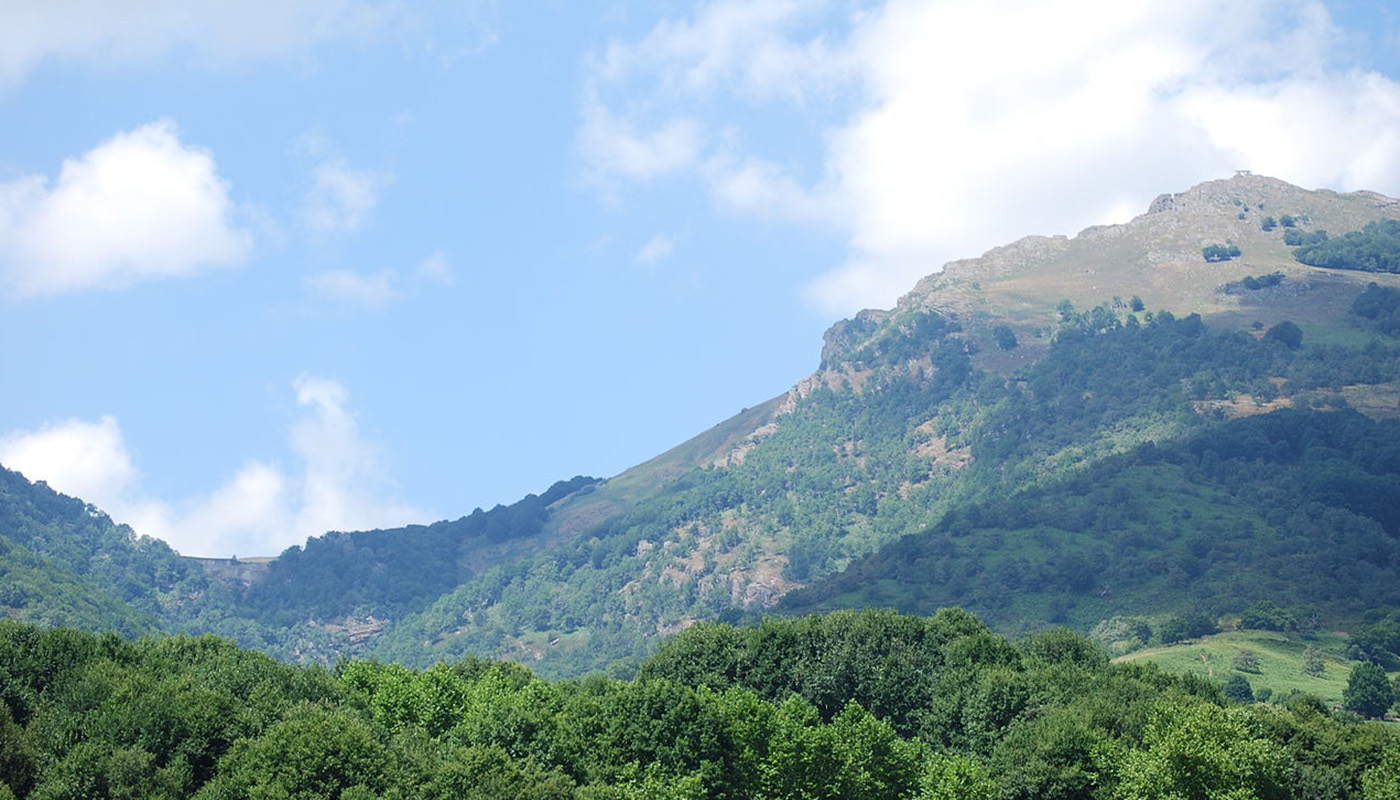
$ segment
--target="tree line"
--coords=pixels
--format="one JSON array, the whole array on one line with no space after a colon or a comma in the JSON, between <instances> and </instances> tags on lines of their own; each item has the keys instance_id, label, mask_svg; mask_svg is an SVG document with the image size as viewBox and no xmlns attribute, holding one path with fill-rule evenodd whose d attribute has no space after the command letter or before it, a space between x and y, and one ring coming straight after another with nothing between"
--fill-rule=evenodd
<instances>
[{"instance_id":1,"label":"tree line","mask_svg":"<svg viewBox=\"0 0 1400 800\"><path fill-rule=\"evenodd\" d=\"M764 621L751 628L704 622L667 641L629 681L595 675L551 683L516 664L469 658L416 671L396 664L351 660L330 668L289 666L211 636L140 639L0 622L0 798L580 798L1027 798L1392 798L1400 787L1400 740L1388 730L1300 695L1281 705L1234 703L1206 678L1163 674L1152 666L1112 664L1094 643L1065 629L1050 629L1012 643L966 611L948 608L926 618L873 610Z\"/></svg>"}]
</instances>

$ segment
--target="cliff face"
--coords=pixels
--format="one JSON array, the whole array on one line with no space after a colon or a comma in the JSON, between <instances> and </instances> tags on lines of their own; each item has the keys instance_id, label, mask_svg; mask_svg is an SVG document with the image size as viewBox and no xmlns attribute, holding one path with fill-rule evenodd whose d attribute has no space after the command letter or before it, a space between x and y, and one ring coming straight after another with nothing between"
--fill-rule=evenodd
<instances>
[{"instance_id":1,"label":"cliff face","mask_svg":"<svg viewBox=\"0 0 1400 800\"><path fill-rule=\"evenodd\" d=\"M199 564L209 576L225 584L239 588L245 588L261 581L269 572L269 559L248 560L194 557L186 557L189 561Z\"/></svg>"}]
</instances>

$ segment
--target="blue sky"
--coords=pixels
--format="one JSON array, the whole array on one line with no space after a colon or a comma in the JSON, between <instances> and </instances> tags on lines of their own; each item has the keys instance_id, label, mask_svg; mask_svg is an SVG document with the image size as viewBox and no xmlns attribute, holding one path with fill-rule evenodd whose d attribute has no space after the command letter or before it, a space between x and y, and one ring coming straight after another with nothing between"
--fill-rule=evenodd
<instances>
[{"instance_id":1,"label":"blue sky","mask_svg":"<svg viewBox=\"0 0 1400 800\"><path fill-rule=\"evenodd\" d=\"M1249 168L1306 186L1400 194L1400 14L1385 4L1286 0L1154 3L912 0L400 3L369 0L130 0L0 1L0 334L7 343L0 380L0 462L83 498L191 555L272 554L317 532L452 519L581 473L608 477L782 391L816 367L824 328L861 307L890 305L922 275L1025 234L1067 233L1139 214L1155 195Z\"/></svg>"}]
</instances>

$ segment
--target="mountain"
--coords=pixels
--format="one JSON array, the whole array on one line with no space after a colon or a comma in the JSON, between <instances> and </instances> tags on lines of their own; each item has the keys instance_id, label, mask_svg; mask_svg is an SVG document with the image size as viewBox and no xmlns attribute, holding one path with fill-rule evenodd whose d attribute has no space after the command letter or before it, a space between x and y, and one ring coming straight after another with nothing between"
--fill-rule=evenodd
<instances>
[{"instance_id":1,"label":"mountain","mask_svg":"<svg viewBox=\"0 0 1400 800\"><path fill-rule=\"evenodd\" d=\"M1400 202L1373 193L1308 191L1262 176L1241 175L1158 198L1138 219L1065 237L1029 237L929 275L891 309L863 311L826 332L818 370L789 390L614 478L562 481L541 495L448 522L383 531L330 532L263 564L184 560L177 580L118 592L113 576L69 567L70 576L164 629L220 632L288 659L328 660L347 652L418 664L470 654L521 659L547 675L574 674L647 656L659 640L703 620L739 621L764 613L881 605L924 614L944 605L966 605L1003 632L1018 633L1062 622L1086 631L1147 631L1143 639L1269 604L1310 625L1375 626L1400 600L1400 529L1390 499L1400 487L1400 275L1388 272ZM180 595L171 588L202 580L202 589ZM102 546L131 549L109 535Z\"/></svg>"},{"instance_id":2,"label":"mountain","mask_svg":"<svg viewBox=\"0 0 1400 800\"><path fill-rule=\"evenodd\" d=\"M1397 578L1393 520L1377 505L1396 485L1393 458L1356 445L1394 440L1400 341L1353 308L1362 294L1400 287L1395 275L1309 266L1294 259L1289 232L1343 234L1400 215L1396 201L1371 193L1310 192L1264 177L1243 175L1158 198L1147 213L1124 225L1092 228L1074 237L1030 237L926 277L890 311L865 311L827 331L820 368L784 396L719 426L725 432L674 450L669 471L642 467L558 507L556 520L587 509L594 516L569 540L526 561L498 565L393 627L375 644L378 655L418 663L470 653L510 656L563 674L646 653L654 641L702 619L736 619L767 609L791 612L874 603L923 612L948 603L968 605L1005 630L1029 630L1060 620L1087 629L1124 612L1153 617L1242 608L1257 601L1310 604L1330 622L1355 621L1370 605L1395 601L1384 592L1363 593ZM1286 452L1204 446L1221 436L1312 437L1335 422L1341 439ZM1287 409L1279 429L1259 430L1244 418ZM1329 591L1308 589L1317 559L1328 558ZM956 560L930 541L968 545ZM1319 479L1335 492L1290 491Z\"/></svg>"}]
</instances>

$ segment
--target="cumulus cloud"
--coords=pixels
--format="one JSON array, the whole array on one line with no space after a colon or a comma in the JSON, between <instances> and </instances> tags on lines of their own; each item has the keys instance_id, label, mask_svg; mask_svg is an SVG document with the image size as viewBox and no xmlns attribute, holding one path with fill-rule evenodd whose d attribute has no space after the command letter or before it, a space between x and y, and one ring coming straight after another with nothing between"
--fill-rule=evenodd
<instances>
[{"instance_id":1,"label":"cumulus cloud","mask_svg":"<svg viewBox=\"0 0 1400 800\"><path fill-rule=\"evenodd\" d=\"M662 233L658 233L645 243L634 257L634 263L645 265L653 264L669 257L674 252L675 244L671 238Z\"/></svg>"},{"instance_id":2,"label":"cumulus cloud","mask_svg":"<svg viewBox=\"0 0 1400 800\"><path fill-rule=\"evenodd\" d=\"M232 223L233 209L226 182L219 176L213 156L207 150L183 144L173 121L161 120L115 136L79 157L63 162L56 180L36 175L0 184L0 276L12 293L27 296L100 288L114 289L153 279L189 275L207 268L242 264L251 248L252 236Z\"/></svg>"},{"instance_id":3,"label":"cumulus cloud","mask_svg":"<svg viewBox=\"0 0 1400 800\"><path fill-rule=\"evenodd\" d=\"M345 387L333 380L302 374L292 384L300 414L288 433L297 468L289 472L271 461L249 460L227 481L209 493L173 502L148 497L142 490L140 472L115 418L106 415L94 423L74 419L0 436L0 464L100 507L115 519L130 524L137 533L162 539L188 555L273 554L325 531L397 526L424 519L424 513L396 500L381 470L379 450L361 433Z\"/></svg>"},{"instance_id":4,"label":"cumulus cloud","mask_svg":"<svg viewBox=\"0 0 1400 800\"><path fill-rule=\"evenodd\" d=\"M36 430L9 434L0 438L0 463L23 472L32 480L47 479L52 476L61 481L63 491L93 502L115 500L138 483L139 475L125 447L117 421L112 416L104 416L94 423L75 419L53 424L45 424Z\"/></svg>"},{"instance_id":5,"label":"cumulus cloud","mask_svg":"<svg viewBox=\"0 0 1400 800\"><path fill-rule=\"evenodd\" d=\"M346 0L204 0L195 4L181 0L127 0L119 4L100 0L0 0L0 17L6 21L0 28L0 87L17 84L45 60L105 64L148 63L174 51L194 51L213 61L238 61L295 55L322 41L368 35L401 10L395 4Z\"/></svg>"},{"instance_id":6,"label":"cumulus cloud","mask_svg":"<svg viewBox=\"0 0 1400 800\"><path fill-rule=\"evenodd\" d=\"M1090 0L1070 6L1033 0L1000 0L971 4L947 0L890 0L837 24L812 28L811 3L720 1L701 4L689 19L664 21L636 43L613 42L595 64L585 108L614 92L627 98L597 112L624 130L634 114L655 119L682 107L692 115L696 150L675 169L690 169L707 181L712 203L735 212L816 224L845 234L848 257L808 286L809 299L828 312L849 313L863 306L888 306L919 278L952 259L972 256L1028 233L1072 233L1089 225L1123 220L1155 196L1245 167L1307 186L1400 192L1400 83L1342 62L1345 37L1317 0L1244 0L1238 3L1184 0L1165 11L1157 2ZM740 147L747 119L775 104L799 108L811 97L834 98L833 122L821 131L820 165L782 164ZM704 119L692 109L717 109Z\"/></svg>"}]
</instances>

